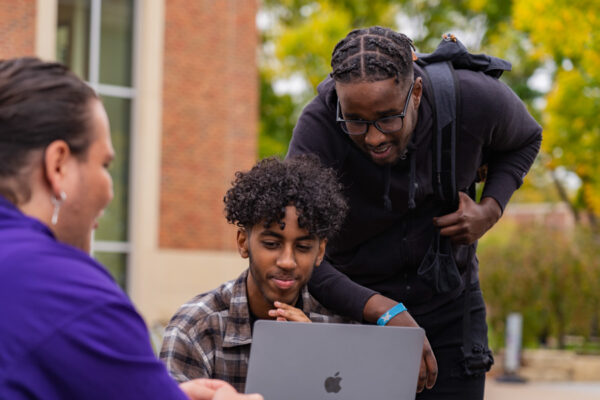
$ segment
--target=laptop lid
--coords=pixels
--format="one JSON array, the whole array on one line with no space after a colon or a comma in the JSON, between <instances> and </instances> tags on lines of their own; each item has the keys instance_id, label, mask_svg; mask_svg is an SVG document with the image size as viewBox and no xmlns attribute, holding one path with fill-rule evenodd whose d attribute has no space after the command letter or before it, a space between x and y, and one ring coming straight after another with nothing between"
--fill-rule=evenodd
<instances>
[{"instance_id":1,"label":"laptop lid","mask_svg":"<svg viewBox=\"0 0 600 400\"><path fill-rule=\"evenodd\" d=\"M382 327L374 325L281 322L267 320L260 320L255 323L246 384L246 393L261 393L266 400L316 400L321 399L342 400L362 400L371 398L381 400L415 400L416 390L425 331L420 328L396 327Z\"/></svg>"}]
</instances>

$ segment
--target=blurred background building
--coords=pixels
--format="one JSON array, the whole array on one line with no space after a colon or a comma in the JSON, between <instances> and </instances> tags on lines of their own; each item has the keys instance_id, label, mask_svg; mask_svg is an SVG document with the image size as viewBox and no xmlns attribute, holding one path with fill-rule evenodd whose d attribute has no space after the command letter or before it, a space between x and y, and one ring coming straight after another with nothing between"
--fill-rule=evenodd
<instances>
[{"instance_id":1,"label":"blurred background building","mask_svg":"<svg viewBox=\"0 0 600 400\"><path fill-rule=\"evenodd\" d=\"M167 321L178 306L196 294L213 288L224 281L234 278L247 265L235 251L234 228L225 223L222 198L237 170L250 168L257 157L258 96L256 0L185 1L179 0L0 0L0 59L34 55L46 60L57 60L66 64L99 92L108 113L117 157L111 169L114 181L115 197L102 219L93 244L94 256L110 269L118 282L128 293L149 324Z\"/></svg>"}]
</instances>

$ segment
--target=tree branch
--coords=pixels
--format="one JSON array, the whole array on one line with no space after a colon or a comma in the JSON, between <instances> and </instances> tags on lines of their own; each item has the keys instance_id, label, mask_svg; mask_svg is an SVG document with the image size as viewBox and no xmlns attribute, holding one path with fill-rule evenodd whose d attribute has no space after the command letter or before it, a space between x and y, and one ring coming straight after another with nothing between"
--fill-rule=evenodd
<instances>
[{"instance_id":1,"label":"tree branch","mask_svg":"<svg viewBox=\"0 0 600 400\"><path fill-rule=\"evenodd\" d=\"M555 169L551 169L550 172L553 181L557 190L558 194L562 201L566 203L571 211L574 217L576 223L580 223L580 218L578 210L569 198L565 189L557 175Z\"/></svg>"}]
</instances>

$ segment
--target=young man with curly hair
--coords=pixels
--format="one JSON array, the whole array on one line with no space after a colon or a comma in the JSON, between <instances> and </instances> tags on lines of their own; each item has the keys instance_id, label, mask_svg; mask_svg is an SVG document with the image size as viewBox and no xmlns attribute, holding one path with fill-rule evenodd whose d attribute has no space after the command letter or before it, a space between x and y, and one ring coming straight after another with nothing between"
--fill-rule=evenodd
<instances>
[{"instance_id":1,"label":"young man with curly hair","mask_svg":"<svg viewBox=\"0 0 600 400\"><path fill-rule=\"evenodd\" d=\"M306 285L314 270L323 260L327 241L340 229L348 208L333 171L322 167L315 156L299 156L282 161L274 158L262 160L248 172L236 172L236 179L224 198L227 221L237 226L237 246L241 257L249 259L249 267L235 280L230 281L211 291L197 296L180 308L167 327L160 356L173 378L180 382L200 377L217 378L227 381L240 391L244 391L251 343L253 323L258 319L275 319L283 321L324 322L348 322L325 309L308 293Z\"/></svg>"}]
</instances>

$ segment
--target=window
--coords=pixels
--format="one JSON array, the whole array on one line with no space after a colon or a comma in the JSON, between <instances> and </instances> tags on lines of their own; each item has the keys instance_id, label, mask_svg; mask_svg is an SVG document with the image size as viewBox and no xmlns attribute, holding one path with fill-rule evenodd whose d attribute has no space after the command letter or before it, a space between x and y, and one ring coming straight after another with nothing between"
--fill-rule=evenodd
<instances>
[{"instance_id":1,"label":"window","mask_svg":"<svg viewBox=\"0 0 600 400\"><path fill-rule=\"evenodd\" d=\"M136 6L136 0L59 0L56 51L57 60L67 65L94 88L101 97L110 120L112 139L117 156L111 167L115 195L113 201L106 210L94 237L92 248L94 257L107 267L124 290L127 285L127 267L130 248L128 227L129 215L129 193L131 130L131 110L135 95L132 72L134 37L134 14Z\"/></svg>"}]
</instances>

